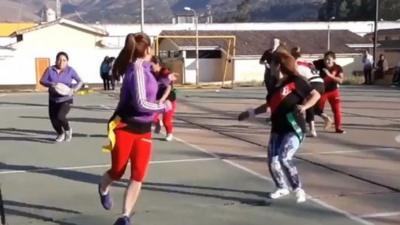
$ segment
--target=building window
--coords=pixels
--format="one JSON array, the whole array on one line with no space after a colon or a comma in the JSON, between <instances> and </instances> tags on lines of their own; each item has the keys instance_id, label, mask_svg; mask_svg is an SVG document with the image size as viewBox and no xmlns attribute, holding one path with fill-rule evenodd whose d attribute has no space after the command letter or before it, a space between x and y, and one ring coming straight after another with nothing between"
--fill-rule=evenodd
<instances>
[{"instance_id":1,"label":"building window","mask_svg":"<svg viewBox=\"0 0 400 225\"><path fill-rule=\"evenodd\" d=\"M181 58L182 56L182 51L170 50L161 50L160 53L160 57L163 58Z\"/></svg>"},{"instance_id":2,"label":"building window","mask_svg":"<svg viewBox=\"0 0 400 225\"><path fill-rule=\"evenodd\" d=\"M222 57L222 54L220 50L200 50L199 53L199 58L210 59L218 59ZM196 58L196 51L194 50L188 50L186 53L186 58Z\"/></svg>"},{"instance_id":3,"label":"building window","mask_svg":"<svg viewBox=\"0 0 400 225\"><path fill-rule=\"evenodd\" d=\"M393 39L389 36L385 36L385 40L391 40Z\"/></svg>"}]
</instances>

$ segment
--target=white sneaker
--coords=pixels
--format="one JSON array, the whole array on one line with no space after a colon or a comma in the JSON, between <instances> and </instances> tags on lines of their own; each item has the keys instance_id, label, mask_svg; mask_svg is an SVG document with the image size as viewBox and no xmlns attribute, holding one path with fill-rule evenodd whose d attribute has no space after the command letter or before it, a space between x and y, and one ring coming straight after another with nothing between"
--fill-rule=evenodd
<instances>
[{"instance_id":1,"label":"white sneaker","mask_svg":"<svg viewBox=\"0 0 400 225\"><path fill-rule=\"evenodd\" d=\"M295 189L296 201L298 203L302 203L306 201L306 194L304 190L300 188L299 187L296 191Z\"/></svg>"},{"instance_id":2,"label":"white sneaker","mask_svg":"<svg viewBox=\"0 0 400 225\"><path fill-rule=\"evenodd\" d=\"M165 140L169 142L173 140L173 135L172 134L168 134L165 139Z\"/></svg>"},{"instance_id":3,"label":"white sneaker","mask_svg":"<svg viewBox=\"0 0 400 225\"><path fill-rule=\"evenodd\" d=\"M285 196L290 194L290 191L288 189L284 188L280 188L269 194L269 197L272 199L277 199Z\"/></svg>"},{"instance_id":4,"label":"white sneaker","mask_svg":"<svg viewBox=\"0 0 400 225\"><path fill-rule=\"evenodd\" d=\"M72 139L72 130L70 127L70 130L65 131L66 136L65 134L65 140L66 142L70 142Z\"/></svg>"},{"instance_id":5,"label":"white sneaker","mask_svg":"<svg viewBox=\"0 0 400 225\"><path fill-rule=\"evenodd\" d=\"M312 137L317 137L317 133L316 130L311 130L309 134L311 138Z\"/></svg>"},{"instance_id":6,"label":"white sneaker","mask_svg":"<svg viewBox=\"0 0 400 225\"><path fill-rule=\"evenodd\" d=\"M64 133L57 135L57 137L55 138L55 142L60 142L64 141L65 137L65 134Z\"/></svg>"}]
</instances>

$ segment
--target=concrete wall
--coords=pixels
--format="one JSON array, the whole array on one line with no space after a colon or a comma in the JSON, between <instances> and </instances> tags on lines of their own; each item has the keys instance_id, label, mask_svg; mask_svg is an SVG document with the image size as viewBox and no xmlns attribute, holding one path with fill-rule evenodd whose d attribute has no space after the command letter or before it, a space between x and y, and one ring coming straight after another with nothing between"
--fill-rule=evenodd
<instances>
[{"instance_id":1,"label":"concrete wall","mask_svg":"<svg viewBox=\"0 0 400 225\"><path fill-rule=\"evenodd\" d=\"M199 68L200 72L199 77L199 82L216 82L221 81L221 72L223 67L222 60L220 59L200 59L199 62ZM194 59L185 59L185 83L196 83L196 60Z\"/></svg>"}]
</instances>

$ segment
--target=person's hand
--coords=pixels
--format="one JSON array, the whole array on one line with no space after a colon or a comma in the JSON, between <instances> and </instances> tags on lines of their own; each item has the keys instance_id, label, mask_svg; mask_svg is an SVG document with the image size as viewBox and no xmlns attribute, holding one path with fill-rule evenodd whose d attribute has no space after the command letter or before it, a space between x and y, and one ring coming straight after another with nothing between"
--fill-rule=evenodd
<instances>
[{"instance_id":1,"label":"person's hand","mask_svg":"<svg viewBox=\"0 0 400 225\"><path fill-rule=\"evenodd\" d=\"M333 76L328 69L324 68L323 70L327 76L332 77L333 77Z\"/></svg>"},{"instance_id":2,"label":"person's hand","mask_svg":"<svg viewBox=\"0 0 400 225\"><path fill-rule=\"evenodd\" d=\"M298 112L302 113L303 115L306 111L306 109L304 105L297 105L297 108Z\"/></svg>"},{"instance_id":3,"label":"person's hand","mask_svg":"<svg viewBox=\"0 0 400 225\"><path fill-rule=\"evenodd\" d=\"M245 112L241 112L238 117L238 120L241 121L248 119L249 117L250 116L248 111L243 111Z\"/></svg>"},{"instance_id":4,"label":"person's hand","mask_svg":"<svg viewBox=\"0 0 400 225\"><path fill-rule=\"evenodd\" d=\"M168 79L171 81L176 81L178 76L180 75L177 73L172 73L168 75Z\"/></svg>"},{"instance_id":5,"label":"person's hand","mask_svg":"<svg viewBox=\"0 0 400 225\"><path fill-rule=\"evenodd\" d=\"M170 100L166 100L164 103L165 107L165 111L167 112L172 110L172 104Z\"/></svg>"},{"instance_id":6,"label":"person's hand","mask_svg":"<svg viewBox=\"0 0 400 225\"><path fill-rule=\"evenodd\" d=\"M239 114L238 119L240 121L242 121L250 118L251 119L255 117L255 114L254 109L249 109Z\"/></svg>"},{"instance_id":7,"label":"person's hand","mask_svg":"<svg viewBox=\"0 0 400 225\"><path fill-rule=\"evenodd\" d=\"M73 96L73 95L75 92L76 91L72 88L71 88L68 94L68 96Z\"/></svg>"}]
</instances>

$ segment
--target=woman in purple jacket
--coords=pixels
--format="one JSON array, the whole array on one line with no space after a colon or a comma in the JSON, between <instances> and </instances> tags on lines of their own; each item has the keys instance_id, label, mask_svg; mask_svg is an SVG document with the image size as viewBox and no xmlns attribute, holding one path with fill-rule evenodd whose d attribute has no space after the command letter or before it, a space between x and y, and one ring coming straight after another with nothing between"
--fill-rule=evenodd
<instances>
[{"instance_id":1,"label":"woman in purple jacket","mask_svg":"<svg viewBox=\"0 0 400 225\"><path fill-rule=\"evenodd\" d=\"M130 160L131 177L131 181L126 189L122 215L114 224L117 225L130 225L130 216L140 192L143 180L147 172L149 161L151 157L152 142L151 129L154 113L169 111L171 108L171 102L167 100L163 103L156 103L156 96L158 89L158 84L151 71L151 45L150 38L141 32L140 34L129 34L126 39L124 48L121 51L114 65L116 73L114 74L118 81L119 75L124 75L120 96L120 100L112 120L117 121L117 125L114 131L116 137L114 147L111 153L112 162L111 169L104 174L99 185L99 193L101 202L106 211L112 208L112 200L110 194L110 187L113 181L118 180L123 176L126 166Z\"/></svg>"},{"instance_id":2,"label":"woman in purple jacket","mask_svg":"<svg viewBox=\"0 0 400 225\"><path fill-rule=\"evenodd\" d=\"M55 139L56 142L71 141L72 137L72 130L66 117L70 110L70 106L73 102L73 94L81 88L83 84L80 78L74 69L68 65L69 56L64 52L59 52L56 57L56 65L50 66L45 72L40 81L43 86L48 87L49 95L49 115L52 125L54 129L57 133L57 137ZM56 87L61 84L63 84L70 88L68 93L62 94L58 92ZM74 85L73 81L77 82Z\"/></svg>"}]
</instances>

